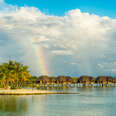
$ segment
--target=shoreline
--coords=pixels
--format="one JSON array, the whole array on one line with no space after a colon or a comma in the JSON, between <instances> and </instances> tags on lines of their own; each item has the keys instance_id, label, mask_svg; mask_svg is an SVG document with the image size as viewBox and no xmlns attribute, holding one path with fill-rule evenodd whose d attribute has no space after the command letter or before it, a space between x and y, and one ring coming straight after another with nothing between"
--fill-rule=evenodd
<instances>
[{"instance_id":1,"label":"shoreline","mask_svg":"<svg viewBox=\"0 0 116 116\"><path fill-rule=\"evenodd\" d=\"M0 89L0 95L36 95L49 94L81 94L77 92L59 92L55 91L41 90L34 90L24 89L20 89L10 90Z\"/></svg>"}]
</instances>

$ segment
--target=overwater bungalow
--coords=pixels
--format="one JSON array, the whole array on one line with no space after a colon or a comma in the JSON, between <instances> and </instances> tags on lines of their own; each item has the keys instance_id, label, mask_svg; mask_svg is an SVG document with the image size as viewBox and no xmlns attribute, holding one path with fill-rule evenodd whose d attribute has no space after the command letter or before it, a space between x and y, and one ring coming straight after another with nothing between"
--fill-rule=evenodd
<instances>
[{"instance_id":1,"label":"overwater bungalow","mask_svg":"<svg viewBox=\"0 0 116 116\"><path fill-rule=\"evenodd\" d=\"M113 86L113 80L112 76L107 76L107 86Z\"/></svg>"},{"instance_id":2,"label":"overwater bungalow","mask_svg":"<svg viewBox=\"0 0 116 116\"><path fill-rule=\"evenodd\" d=\"M102 86L107 86L108 82L109 84L109 79L110 81L112 77L104 76L99 76L96 78L96 82L97 86L99 86L104 87Z\"/></svg>"},{"instance_id":3,"label":"overwater bungalow","mask_svg":"<svg viewBox=\"0 0 116 116\"><path fill-rule=\"evenodd\" d=\"M90 86L95 86L95 84L96 78L90 76Z\"/></svg>"},{"instance_id":4,"label":"overwater bungalow","mask_svg":"<svg viewBox=\"0 0 116 116\"><path fill-rule=\"evenodd\" d=\"M40 85L40 86L44 86L48 84L49 82L49 77L47 75L43 75L39 77L36 81L36 83Z\"/></svg>"},{"instance_id":5,"label":"overwater bungalow","mask_svg":"<svg viewBox=\"0 0 116 116\"><path fill-rule=\"evenodd\" d=\"M81 76L77 81L77 83L79 87L82 86L90 86L94 85L95 81L95 79L93 77L89 76Z\"/></svg>"},{"instance_id":6,"label":"overwater bungalow","mask_svg":"<svg viewBox=\"0 0 116 116\"><path fill-rule=\"evenodd\" d=\"M56 81L56 79L52 77L49 77L48 85L50 86L54 86Z\"/></svg>"},{"instance_id":7,"label":"overwater bungalow","mask_svg":"<svg viewBox=\"0 0 116 116\"><path fill-rule=\"evenodd\" d=\"M59 85L57 86L62 85L66 84L66 77L64 76L58 76L56 79L56 84Z\"/></svg>"},{"instance_id":8,"label":"overwater bungalow","mask_svg":"<svg viewBox=\"0 0 116 116\"><path fill-rule=\"evenodd\" d=\"M73 84L72 83L72 78L69 76L58 76L56 79L56 83L59 87L59 85L66 86Z\"/></svg>"},{"instance_id":9,"label":"overwater bungalow","mask_svg":"<svg viewBox=\"0 0 116 116\"><path fill-rule=\"evenodd\" d=\"M85 76L87 75L82 76L79 78L74 79L69 76L59 76L55 78L53 77L49 77L46 75L42 75L44 76L40 76L36 81L36 84L39 86L43 86L52 87L56 86L57 87L64 87L62 86L66 87L70 87L72 85L77 85L77 87L106 87L115 86L116 80L116 79L115 79L110 76L99 76L96 78L95 78L91 76Z\"/></svg>"},{"instance_id":10,"label":"overwater bungalow","mask_svg":"<svg viewBox=\"0 0 116 116\"><path fill-rule=\"evenodd\" d=\"M66 82L67 86L70 86L72 84L73 80L70 76L66 76Z\"/></svg>"}]
</instances>

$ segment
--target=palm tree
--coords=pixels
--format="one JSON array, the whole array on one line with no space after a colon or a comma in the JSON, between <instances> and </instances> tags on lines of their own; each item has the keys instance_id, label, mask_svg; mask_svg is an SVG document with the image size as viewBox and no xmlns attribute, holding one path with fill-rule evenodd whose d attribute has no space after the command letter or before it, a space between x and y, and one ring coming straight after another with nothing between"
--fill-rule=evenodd
<instances>
[{"instance_id":1,"label":"palm tree","mask_svg":"<svg viewBox=\"0 0 116 116\"><path fill-rule=\"evenodd\" d=\"M24 64L19 63L15 61L9 61L8 63L4 63L1 65L0 66L0 83L1 87L6 88L10 87L8 86L16 88L21 88L25 82L27 82L31 76L28 70L28 67L23 65Z\"/></svg>"},{"instance_id":2,"label":"palm tree","mask_svg":"<svg viewBox=\"0 0 116 116\"><path fill-rule=\"evenodd\" d=\"M24 64L21 64L17 62L15 62L15 66L14 75L15 73L16 86L17 88L21 88L25 82L29 81L29 80L31 76L28 70L28 67L23 65Z\"/></svg>"},{"instance_id":3,"label":"palm tree","mask_svg":"<svg viewBox=\"0 0 116 116\"><path fill-rule=\"evenodd\" d=\"M0 71L1 83L2 87L7 88L8 88L8 79L9 75L8 64L7 63L3 63L1 67L0 65Z\"/></svg>"}]
</instances>

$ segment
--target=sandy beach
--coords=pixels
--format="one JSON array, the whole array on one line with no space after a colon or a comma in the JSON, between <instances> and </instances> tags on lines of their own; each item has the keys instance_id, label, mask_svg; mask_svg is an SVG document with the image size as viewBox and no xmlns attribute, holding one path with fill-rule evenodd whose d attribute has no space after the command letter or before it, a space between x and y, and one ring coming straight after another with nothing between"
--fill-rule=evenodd
<instances>
[{"instance_id":1,"label":"sandy beach","mask_svg":"<svg viewBox=\"0 0 116 116\"><path fill-rule=\"evenodd\" d=\"M33 95L46 94L81 94L77 92L65 92L63 91L64 92L60 92L45 90L39 90L25 89L17 89L13 90L7 89L9 90L5 89L1 89L0 91L0 95Z\"/></svg>"}]
</instances>

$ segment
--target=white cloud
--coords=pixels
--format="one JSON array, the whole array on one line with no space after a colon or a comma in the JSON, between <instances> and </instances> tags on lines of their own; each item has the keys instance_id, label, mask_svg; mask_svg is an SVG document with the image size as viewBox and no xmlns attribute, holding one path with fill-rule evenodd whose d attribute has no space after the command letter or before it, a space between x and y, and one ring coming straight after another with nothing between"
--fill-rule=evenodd
<instances>
[{"instance_id":1,"label":"white cloud","mask_svg":"<svg viewBox=\"0 0 116 116\"><path fill-rule=\"evenodd\" d=\"M13 6L7 4L0 0L1 3L4 3L4 7L0 12L0 35L3 34L0 37L0 48L1 53L0 58L5 59L13 58L17 60L22 61L27 64L30 65L33 72L37 72L37 71L41 72L40 67L38 62L38 58L36 46L41 47L46 58L46 62L48 62L49 68L56 74L64 72L64 74L70 70L76 74L87 74L96 75L101 72L102 73L106 73L103 68L102 63L107 63L107 67L109 64L109 62L114 62L116 58L115 46L116 42L115 38L116 28L116 19L111 19L108 17L101 17L94 14L90 15L89 13L83 13L78 9L72 10L67 12L65 16L60 17L58 16L46 15L36 8L32 7L24 7L20 8ZM71 66L71 62L75 62L76 61L80 63L77 63L77 68ZM63 60L67 61L67 66L62 62ZM110 63L111 67L108 69L112 69L112 64ZM51 71L50 74L54 74ZM4 34L1 33L4 32ZM61 60L58 59L63 59Z\"/></svg>"},{"instance_id":2,"label":"white cloud","mask_svg":"<svg viewBox=\"0 0 116 116\"><path fill-rule=\"evenodd\" d=\"M71 51L61 50L53 50L52 53L58 55L72 55Z\"/></svg>"}]
</instances>

